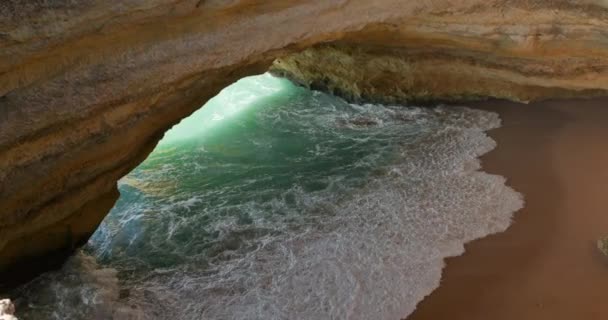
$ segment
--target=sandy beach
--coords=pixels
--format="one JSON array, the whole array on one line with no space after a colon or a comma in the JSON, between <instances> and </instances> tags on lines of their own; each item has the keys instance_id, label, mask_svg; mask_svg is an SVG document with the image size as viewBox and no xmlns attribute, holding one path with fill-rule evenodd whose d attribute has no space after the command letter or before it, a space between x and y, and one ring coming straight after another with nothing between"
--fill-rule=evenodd
<instances>
[{"instance_id":1,"label":"sandy beach","mask_svg":"<svg viewBox=\"0 0 608 320\"><path fill-rule=\"evenodd\" d=\"M450 320L583 319L608 319L608 304L605 297L608 292L608 258L601 255L595 244L599 237L608 236L608 97L586 100L571 100L549 101L527 105L498 101L478 103L469 106L499 112L504 126L489 133L498 142L498 147L483 158L483 170L507 177L509 185L525 196L525 208L516 213L513 224L506 232L490 236L468 244L464 255L448 259L441 286L422 302L408 320Z\"/></svg>"}]
</instances>

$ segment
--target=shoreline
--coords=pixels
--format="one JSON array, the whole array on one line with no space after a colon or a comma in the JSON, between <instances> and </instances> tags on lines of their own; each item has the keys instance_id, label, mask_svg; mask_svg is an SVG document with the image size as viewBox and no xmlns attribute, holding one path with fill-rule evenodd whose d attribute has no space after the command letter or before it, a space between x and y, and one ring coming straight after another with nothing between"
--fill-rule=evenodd
<instances>
[{"instance_id":1,"label":"shoreline","mask_svg":"<svg viewBox=\"0 0 608 320\"><path fill-rule=\"evenodd\" d=\"M465 245L465 253L460 256L446 259L440 287L424 299L407 319L414 320L536 319L607 319L608 313L604 294L608 291L608 258L602 256L596 246L597 239L608 235L608 168L608 101L607 97L582 100L557 100L534 103L528 105L498 100L467 104L473 108L499 112L503 126L488 133L497 143L497 148L482 157L482 171L507 177L507 184L524 195L525 207L514 214L514 221L507 231L476 240Z\"/></svg>"}]
</instances>

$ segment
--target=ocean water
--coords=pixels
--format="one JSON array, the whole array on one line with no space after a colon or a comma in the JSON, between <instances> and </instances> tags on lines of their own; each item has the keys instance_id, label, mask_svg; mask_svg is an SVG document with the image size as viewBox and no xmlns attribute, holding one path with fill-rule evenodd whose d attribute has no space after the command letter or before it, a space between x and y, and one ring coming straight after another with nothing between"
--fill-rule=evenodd
<instances>
[{"instance_id":1,"label":"ocean water","mask_svg":"<svg viewBox=\"0 0 608 320\"><path fill-rule=\"evenodd\" d=\"M481 172L478 157L494 148L496 143L484 132L501 125L496 113L460 107L423 107L350 104L330 95L294 86L289 82L266 74L241 80L223 91L194 114L169 131L148 159L119 182L120 199L84 249L68 261L63 269L42 276L12 293L21 319L399 319L411 313L419 302L439 285L444 258L462 254L465 242L507 229L513 213L522 206L521 196L505 185L505 178Z\"/></svg>"}]
</instances>

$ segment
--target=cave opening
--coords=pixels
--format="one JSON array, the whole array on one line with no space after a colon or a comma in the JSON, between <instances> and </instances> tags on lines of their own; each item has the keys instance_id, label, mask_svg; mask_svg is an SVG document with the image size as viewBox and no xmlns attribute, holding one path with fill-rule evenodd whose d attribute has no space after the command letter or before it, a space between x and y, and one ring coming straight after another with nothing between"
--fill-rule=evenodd
<instances>
[{"instance_id":1,"label":"cave opening","mask_svg":"<svg viewBox=\"0 0 608 320\"><path fill-rule=\"evenodd\" d=\"M5 296L15 300L19 319L382 319L489 318L514 319L543 313L547 318L589 318L607 311L598 298L607 287L605 233L608 228L604 199L607 122L608 63L607 0L503 1L234 1L29 1L4 0L0 7L0 316L14 311ZM323 92L312 91L267 75L241 80L165 135L165 131L237 78L266 71ZM444 258L464 253L463 244L506 229L522 198L505 184L507 177L511 186L526 196L526 204L511 231L467 245L467 255L450 261L441 280ZM505 178L482 173L478 158L497 145L501 147L484 159L484 168ZM482 110L438 105L438 101L462 103ZM118 200L117 180L122 197L91 239L91 234ZM441 288L423 302L418 303L440 284Z\"/></svg>"},{"instance_id":2,"label":"cave opening","mask_svg":"<svg viewBox=\"0 0 608 320\"><path fill-rule=\"evenodd\" d=\"M120 198L84 248L75 255L59 271L48 273L23 287L14 296L24 318L44 318L58 311L52 305L70 305L60 311L63 318L85 319L95 315L110 315L116 318L246 318L253 314L265 320L280 315L334 318L351 309L363 318L375 317L394 318L408 314L439 280L443 257L461 253L463 242L505 229L521 201L500 177L480 173L476 157L492 149L495 144L483 131L496 127L500 121L495 113L461 107L425 107L350 103L336 96L294 85L290 80L265 74L241 79L218 94L197 111L170 129L145 161L119 181ZM488 199L502 204L499 210L487 210Z\"/></svg>"}]
</instances>

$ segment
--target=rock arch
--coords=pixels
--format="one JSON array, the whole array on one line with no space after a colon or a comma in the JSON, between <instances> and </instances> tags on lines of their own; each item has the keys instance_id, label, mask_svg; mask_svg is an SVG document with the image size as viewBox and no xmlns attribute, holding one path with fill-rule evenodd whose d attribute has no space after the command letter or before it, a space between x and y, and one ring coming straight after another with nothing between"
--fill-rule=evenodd
<instances>
[{"instance_id":1,"label":"rock arch","mask_svg":"<svg viewBox=\"0 0 608 320\"><path fill-rule=\"evenodd\" d=\"M556 0L552 1L460 0L414 1L390 0L372 1L162 0L133 0L118 2L91 0L62 2L8 0L0 5L0 270L14 279L54 266L88 238L117 199L116 181L143 160L166 130L199 107L222 88L244 76L271 70L301 83L355 99L388 101L455 100L495 97L523 101L547 98L605 94L608 87L608 13L605 1Z\"/></svg>"}]
</instances>

